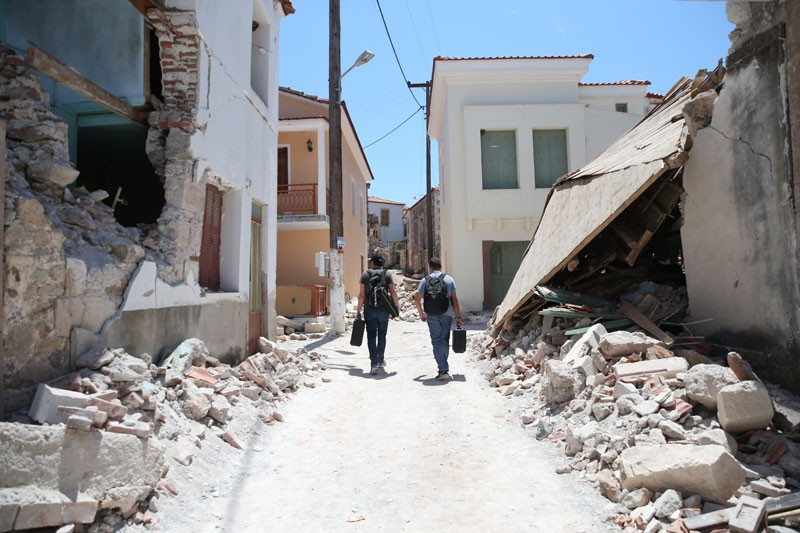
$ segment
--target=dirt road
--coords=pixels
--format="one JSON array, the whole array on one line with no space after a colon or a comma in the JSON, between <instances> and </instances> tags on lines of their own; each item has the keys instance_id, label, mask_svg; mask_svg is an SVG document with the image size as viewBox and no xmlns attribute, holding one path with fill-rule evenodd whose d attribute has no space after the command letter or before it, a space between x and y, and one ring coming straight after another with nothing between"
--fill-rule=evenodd
<instances>
[{"instance_id":1,"label":"dirt road","mask_svg":"<svg viewBox=\"0 0 800 533\"><path fill-rule=\"evenodd\" d=\"M370 377L366 345L356 349L348 345L349 337L327 337L307 345L326 355L330 382L311 389L304 388L281 408L285 422L269 427L253 422L244 453L232 450L205 464L178 499L161 499L152 529L167 531L214 531L237 532L290 531L495 531L594 532L610 530L599 517L608 502L575 477L557 475L554 471L560 459L551 444L539 442L521 427L509 401L490 388L471 354L451 354L452 383L434 381L436 369L424 323L390 322L385 373Z\"/></svg>"}]
</instances>

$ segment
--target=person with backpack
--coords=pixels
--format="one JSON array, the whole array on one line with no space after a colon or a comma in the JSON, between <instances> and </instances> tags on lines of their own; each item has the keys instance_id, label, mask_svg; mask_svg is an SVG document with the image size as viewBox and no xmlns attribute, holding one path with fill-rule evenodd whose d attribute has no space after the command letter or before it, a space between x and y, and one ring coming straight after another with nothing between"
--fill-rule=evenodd
<instances>
[{"instance_id":1,"label":"person with backpack","mask_svg":"<svg viewBox=\"0 0 800 533\"><path fill-rule=\"evenodd\" d=\"M429 274L421 280L415 296L415 302L421 321L426 322L428 326L434 355L438 368L437 381L450 381L448 358L451 327L454 319L457 327L461 327L461 313L454 280L451 276L444 274L441 270L442 265L438 258L432 257L429 261Z\"/></svg>"},{"instance_id":2,"label":"person with backpack","mask_svg":"<svg viewBox=\"0 0 800 533\"><path fill-rule=\"evenodd\" d=\"M377 374L378 369L386 367L384 355L386 343L386 336L390 314L394 316L399 308L399 301L391 274L383 268L384 260L380 255L376 254L371 257L370 268L361 275L360 282L360 289L357 307L357 317L361 319L361 312L363 307L365 325L370 361L370 375ZM395 306L391 310L391 304Z\"/></svg>"}]
</instances>

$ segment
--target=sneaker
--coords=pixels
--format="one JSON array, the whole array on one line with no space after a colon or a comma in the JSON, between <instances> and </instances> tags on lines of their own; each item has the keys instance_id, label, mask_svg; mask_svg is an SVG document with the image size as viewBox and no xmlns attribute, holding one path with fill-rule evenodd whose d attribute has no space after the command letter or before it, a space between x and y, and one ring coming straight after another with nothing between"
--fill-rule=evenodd
<instances>
[{"instance_id":1,"label":"sneaker","mask_svg":"<svg viewBox=\"0 0 800 533\"><path fill-rule=\"evenodd\" d=\"M371 375L376 375L378 372L378 366L372 366L369 373Z\"/></svg>"},{"instance_id":2,"label":"sneaker","mask_svg":"<svg viewBox=\"0 0 800 533\"><path fill-rule=\"evenodd\" d=\"M377 363L377 368L385 368L386 364L385 365L385 360L381 360L381 361Z\"/></svg>"},{"instance_id":3,"label":"sneaker","mask_svg":"<svg viewBox=\"0 0 800 533\"><path fill-rule=\"evenodd\" d=\"M452 378L448 372L446 371L442 371L437 375L436 380L441 381L448 381L452 380Z\"/></svg>"}]
</instances>

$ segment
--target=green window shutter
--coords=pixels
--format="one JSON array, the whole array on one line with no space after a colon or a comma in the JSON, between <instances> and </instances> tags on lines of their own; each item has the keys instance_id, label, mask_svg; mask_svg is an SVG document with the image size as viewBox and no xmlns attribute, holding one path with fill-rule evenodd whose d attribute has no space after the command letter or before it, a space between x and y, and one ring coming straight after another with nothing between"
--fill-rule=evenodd
<instances>
[{"instance_id":1,"label":"green window shutter","mask_svg":"<svg viewBox=\"0 0 800 533\"><path fill-rule=\"evenodd\" d=\"M566 129L556 129L552 130L533 130L533 139L535 183L536 188L550 188L558 178L567 173L568 169L567 159L566 134Z\"/></svg>"},{"instance_id":2,"label":"green window shutter","mask_svg":"<svg viewBox=\"0 0 800 533\"><path fill-rule=\"evenodd\" d=\"M481 160L483 189L518 189L517 168L516 135L515 130L497 131L481 130Z\"/></svg>"}]
</instances>

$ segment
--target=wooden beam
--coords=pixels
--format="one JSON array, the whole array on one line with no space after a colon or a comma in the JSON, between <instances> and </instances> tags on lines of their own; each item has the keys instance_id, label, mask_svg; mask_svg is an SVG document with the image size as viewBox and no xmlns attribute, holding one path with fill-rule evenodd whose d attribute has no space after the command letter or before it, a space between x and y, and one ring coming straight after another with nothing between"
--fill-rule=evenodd
<instances>
[{"instance_id":1,"label":"wooden beam","mask_svg":"<svg viewBox=\"0 0 800 533\"><path fill-rule=\"evenodd\" d=\"M146 12L148 8L154 7L159 8L163 10L164 8L163 0L129 0L133 7L142 14L146 16Z\"/></svg>"},{"instance_id":2,"label":"wooden beam","mask_svg":"<svg viewBox=\"0 0 800 533\"><path fill-rule=\"evenodd\" d=\"M674 339L662 330L647 317L643 314L633 305L623 299L620 302L619 306L621 311L629 318L646 331L668 346L672 346Z\"/></svg>"},{"instance_id":3,"label":"wooden beam","mask_svg":"<svg viewBox=\"0 0 800 533\"><path fill-rule=\"evenodd\" d=\"M66 66L54 57L34 46L27 49L26 58L29 65L62 84L68 88L117 114L134 122L147 125L147 113L136 109L112 94L101 88L83 76L75 70Z\"/></svg>"}]
</instances>

